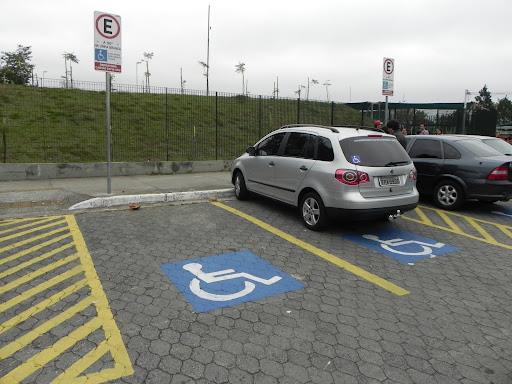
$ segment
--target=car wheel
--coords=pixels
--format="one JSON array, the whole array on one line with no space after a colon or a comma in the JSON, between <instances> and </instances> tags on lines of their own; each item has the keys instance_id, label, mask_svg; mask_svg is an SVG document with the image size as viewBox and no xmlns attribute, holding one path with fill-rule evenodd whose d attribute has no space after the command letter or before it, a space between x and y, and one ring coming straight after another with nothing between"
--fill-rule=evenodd
<instances>
[{"instance_id":1,"label":"car wheel","mask_svg":"<svg viewBox=\"0 0 512 384\"><path fill-rule=\"evenodd\" d=\"M302 197L300 205L300 212L305 226L309 229L314 230L319 230L326 226L328 220L325 208L321 198L317 193L313 192L308 192Z\"/></svg>"},{"instance_id":2,"label":"car wheel","mask_svg":"<svg viewBox=\"0 0 512 384\"><path fill-rule=\"evenodd\" d=\"M235 180L234 184L235 190L235 195L238 200L245 200L249 198L249 192L246 187L245 180L243 174L239 171L238 171L235 176Z\"/></svg>"},{"instance_id":3,"label":"car wheel","mask_svg":"<svg viewBox=\"0 0 512 384\"><path fill-rule=\"evenodd\" d=\"M464 200L463 192L461 187L456 181L446 180L439 183L436 187L434 193L434 200L437 205L442 208L448 210L454 210L458 208L463 204Z\"/></svg>"}]
</instances>

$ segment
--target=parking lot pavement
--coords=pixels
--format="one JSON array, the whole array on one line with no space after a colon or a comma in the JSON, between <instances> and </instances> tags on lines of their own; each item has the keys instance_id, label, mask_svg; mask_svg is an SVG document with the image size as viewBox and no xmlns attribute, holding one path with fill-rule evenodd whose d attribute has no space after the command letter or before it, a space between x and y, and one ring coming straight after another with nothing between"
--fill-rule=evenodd
<instances>
[{"instance_id":1,"label":"parking lot pavement","mask_svg":"<svg viewBox=\"0 0 512 384\"><path fill-rule=\"evenodd\" d=\"M116 353L126 348L130 364L121 359L123 371L110 382L131 383L483 383L503 384L512 382L511 302L512 286L512 252L499 244L507 244L506 231L478 219L508 227L512 222L504 215L466 211L453 220L457 230L435 211L422 210L433 226L416 212L393 222L333 225L323 232L306 231L293 209L260 198L246 202L233 201L147 208L136 211L103 211L76 215L79 231L73 230L73 216L66 216L61 224L41 229L36 235L61 228L72 233L72 244L80 244L82 234L88 248L71 245L60 258L69 257L77 249L80 257L58 267L57 273L89 264L89 275L84 284L95 287L97 298L104 292L109 303L91 306L90 311L61 322L62 329L48 327L48 317L64 316L77 301L86 299L92 288L67 298L50 291L42 300L56 294L52 307L0 334L0 379L2 384L19 365L34 361L32 356L65 338L76 328L93 319L99 308L113 314L115 323L109 323L123 335L111 349ZM55 354L50 362L39 361L25 382L47 383L68 372L103 383L101 373L117 365L110 354L102 360L85 359L92 366L80 372L86 354L99 356L97 349L104 339L101 334L81 347ZM24 265L45 252L14 260L7 264L20 283L15 290L4 292L12 280L0 264L0 291L13 303L48 275L36 276L28 288L21 284L27 273ZM2 229L31 223L0 221L0 263L12 255L14 238ZM37 297L22 308L0 312L2 326L27 310ZM476 223L498 243L494 244L472 224ZM29 274L46 268L33 261ZM1 355L15 345L14 358ZM26 239L34 238L34 232L25 233ZM19 233L31 230L30 226L18 229ZM42 227L54 222L39 222ZM88 262L89 253L95 266Z\"/></svg>"}]
</instances>

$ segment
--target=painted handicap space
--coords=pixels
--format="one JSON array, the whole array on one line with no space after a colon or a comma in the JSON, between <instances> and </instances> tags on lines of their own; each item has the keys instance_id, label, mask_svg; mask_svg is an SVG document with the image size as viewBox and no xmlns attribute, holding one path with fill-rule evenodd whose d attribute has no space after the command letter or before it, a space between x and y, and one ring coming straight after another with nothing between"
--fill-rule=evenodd
<instances>
[{"instance_id":1,"label":"painted handicap space","mask_svg":"<svg viewBox=\"0 0 512 384\"><path fill-rule=\"evenodd\" d=\"M303 288L304 284L249 251L242 251L231 253L197 258L162 264L161 268L168 277L191 304L196 312L203 312L225 307L229 307L245 302L259 300L271 296Z\"/></svg>"},{"instance_id":2,"label":"painted handicap space","mask_svg":"<svg viewBox=\"0 0 512 384\"><path fill-rule=\"evenodd\" d=\"M437 241L408 232L395 229L385 229L387 230L371 231L360 234L349 234L342 236L345 238L363 246L383 254L401 263L412 265L419 261L432 258L457 251L457 248Z\"/></svg>"}]
</instances>

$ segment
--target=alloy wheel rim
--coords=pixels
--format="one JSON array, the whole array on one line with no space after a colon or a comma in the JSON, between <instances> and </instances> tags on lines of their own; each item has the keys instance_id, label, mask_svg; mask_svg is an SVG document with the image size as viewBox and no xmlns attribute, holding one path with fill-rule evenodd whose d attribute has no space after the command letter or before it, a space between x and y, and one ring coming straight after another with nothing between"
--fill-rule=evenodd
<instances>
[{"instance_id":1,"label":"alloy wheel rim","mask_svg":"<svg viewBox=\"0 0 512 384\"><path fill-rule=\"evenodd\" d=\"M320 218L320 210L318 202L314 198L310 197L304 201L302 211L304 220L308 225L313 226L317 224Z\"/></svg>"},{"instance_id":2,"label":"alloy wheel rim","mask_svg":"<svg viewBox=\"0 0 512 384\"><path fill-rule=\"evenodd\" d=\"M456 203L457 199L458 199L458 195L457 191L455 187L451 185L443 185L438 189L437 198L438 196L438 201L444 206L451 206Z\"/></svg>"},{"instance_id":3,"label":"alloy wheel rim","mask_svg":"<svg viewBox=\"0 0 512 384\"><path fill-rule=\"evenodd\" d=\"M240 195L241 185L240 180L240 176L237 176L235 182L235 192L238 197Z\"/></svg>"}]
</instances>

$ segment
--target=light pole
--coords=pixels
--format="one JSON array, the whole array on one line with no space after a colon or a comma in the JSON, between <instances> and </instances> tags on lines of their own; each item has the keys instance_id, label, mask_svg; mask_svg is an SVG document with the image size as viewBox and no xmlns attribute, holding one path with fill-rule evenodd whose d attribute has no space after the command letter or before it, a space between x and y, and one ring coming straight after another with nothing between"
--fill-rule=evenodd
<instances>
[{"instance_id":1,"label":"light pole","mask_svg":"<svg viewBox=\"0 0 512 384\"><path fill-rule=\"evenodd\" d=\"M149 75L150 77L149 67L148 62L149 64L149 60L151 60L154 54L153 52L144 52L143 55L145 58L145 60L142 60L146 62L146 74L145 72L146 78L146 88L148 93L150 92L150 88Z\"/></svg>"},{"instance_id":2,"label":"light pole","mask_svg":"<svg viewBox=\"0 0 512 384\"><path fill-rule=\"evenodd\" d=\"M44 87L44 81L45 73L47 73L47 72L45 69L42 74L41 87Z\"/></svg>"},{"instance_id":3,"label":"light pole","mask_svg":"<svg viewBox=\"0 0 512 384\"><path fill-rule=\"evenodd\" d=\"M138 65L142 63L142 61L137 61L136 64L136 87L137 87L136 89L138 90Z\"/></svg>"}]
</instances>

